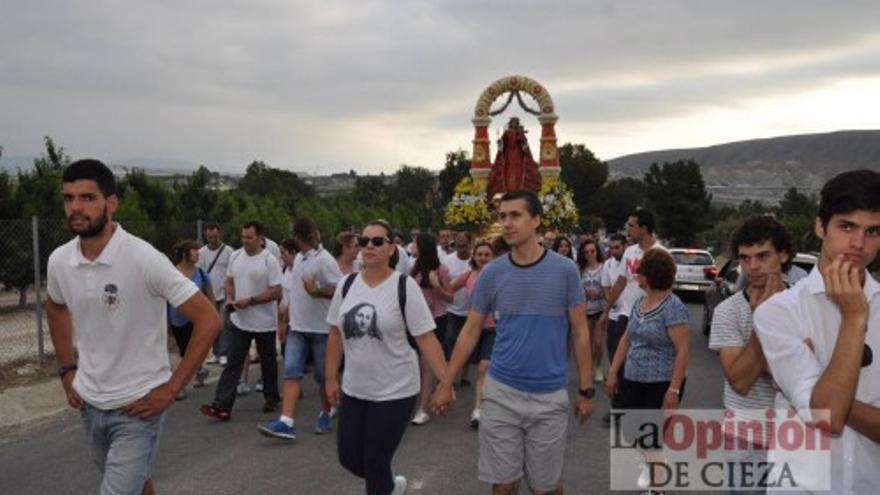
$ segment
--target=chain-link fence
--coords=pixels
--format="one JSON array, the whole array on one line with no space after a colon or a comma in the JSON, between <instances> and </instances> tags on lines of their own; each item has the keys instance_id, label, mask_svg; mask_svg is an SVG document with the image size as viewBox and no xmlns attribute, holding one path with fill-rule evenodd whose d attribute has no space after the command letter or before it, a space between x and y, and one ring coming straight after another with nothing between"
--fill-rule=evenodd
<instances>
[{"instance_id":1,"label":"chain-link fence","mask_svg":"<svg viewBox=\"0 0 880 495\"><path fill-rule=\"evenodd\" d=\"M46 265L49 255L58 247L73 237L63 219L45 220L33 218L23 219L0 220L0 367L18 362L45 358L54 353L42 304L45 300L46 274ZM125 230L149 242L160 251L170 255L173 244L182 239L201 239L200 231L205 222L121 222ZM238 226L230 224L220 224L225 242L233 247L240 247ZM266 236L278 242L289 234L291 225L270 225L266 227Z\"/></svg>"}]
</instances>

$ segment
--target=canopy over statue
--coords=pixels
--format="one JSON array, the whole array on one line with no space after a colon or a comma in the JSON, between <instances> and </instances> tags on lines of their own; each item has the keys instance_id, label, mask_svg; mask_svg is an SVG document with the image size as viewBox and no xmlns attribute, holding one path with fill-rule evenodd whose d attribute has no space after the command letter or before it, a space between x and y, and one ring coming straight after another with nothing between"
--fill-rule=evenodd
<instances>
[{"instance_id":1,"label":"canopy over statue","mask_svg":"<svg viewBox=\"0 0 880 495\"><path fill-rule=\"evenodd\" d=\"M527 189L537 193L541 186L541 177L538 171L538 167L532 156L526 135L526 131L516 116L509 120L507 128L502 136L498 141L498 148L495 160L492 166L487 187L487 196L491 198L496 194L517 189Z\"/></svg>"}]
</instances>

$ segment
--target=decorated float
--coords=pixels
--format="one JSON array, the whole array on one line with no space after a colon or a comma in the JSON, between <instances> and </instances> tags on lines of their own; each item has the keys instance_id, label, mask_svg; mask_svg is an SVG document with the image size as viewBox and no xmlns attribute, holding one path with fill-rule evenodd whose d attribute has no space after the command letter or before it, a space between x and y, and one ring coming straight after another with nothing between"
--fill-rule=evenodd
<instances>
[{"instance_id":1,"label":"decorated float","mask_svg":"<svg viewBox=\"0 0 880 495\"><path fill-rule=\"evenodd\" d=\"M495 221L495 208L499 199L505 192L520 189L528 189L538 194L544 206L544 227L572 231L577 224L578 214L571 191L561 180L555 126L558 119L552 99L544 87L532 79L518 75L500 78L484 90L477 101L472 122L475 130L470 175L457 184L453 198L446 208L444 218L447 225L486 235L499 234L500 228ZM529 144L526 130L518 117L511 117L503 133L497 141L495 159L490 163L491 149L488 129L493 117L505 112L514 100L524 112L536 116L541 128L538 164L534 161ZM523 94L529 95L538 105L538 109L530 108L523 99ZM505 103L495 110L491 108L494 102L506 95Z\"/></svg>"}]
</instances>

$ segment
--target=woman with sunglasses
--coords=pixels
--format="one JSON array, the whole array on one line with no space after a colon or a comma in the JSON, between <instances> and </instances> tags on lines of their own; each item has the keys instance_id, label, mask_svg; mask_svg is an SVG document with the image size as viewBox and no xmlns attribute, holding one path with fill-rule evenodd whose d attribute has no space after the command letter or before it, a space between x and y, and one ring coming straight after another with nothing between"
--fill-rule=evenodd
<instances>
[{"instance_id":1,"label":"woman with sunglasses","mask_svg":"<svg viewBox=\"0 0 880 495\"><path fill-rule=\"evenodd\" d=\"M444 342L446 325L447 303L453 302L454 294L450 287L450 275L447 267L441 263L438 255L437 242L433 235L426 233L417 235L415 245L416 257L410 274L419 286L434 318L435 326L435 333L440 343ZM435 380L430 366L425 357L420 355L421 393L418 409L412 420L413 425L423 425L431 419L427 411Z\"/></svg>"},{"instance_id":2,"label":"woman with sunglasses","mask_svg":"<svg viewBox=\"0 0 880 495\"><path fill-rule=\"evenodd\" d=\"M605 339L605 325L600 323L600 318L605 308L606 303L604 290L601 284L604 258L597 242L591 238L587 238L581 245L578 251L577 262L581 276L581 280L585 295L587 310L587 319L590 336L592 361L594 369L593 376L595 381L600 382L604 380L602 369L603 348Z\"/></svg>"},{"instance_id":3,"label":"woman with sunglasses","mask_svg":"<svg viewBox=\"0 0 880 495\"><path fill-rule=\"evenodd\" d=\"M441 346L433 333L435 326L434 318L421 290L413 279L404 276L406 300L402 315L399 294L401 275L395 272L398 252L390 237L393 231L385 221L375 220L368 223L358 240L362 253L363 267L359 272L343 279L332 300L328 315L330 328L326 362L326 391L331 405L339 407L337 441L338 454L341 465L354 474L365 479L366 493L373 495L400 495L406 491L406 478L392 475L391 461L410 419L420 388L418 357L406 338L411 335L436 376L442 376L447 370ZM346 371L340 391L338 370L344 352ZM362 331L361 326L371 331Z\"/></svg>"}]
</instances>

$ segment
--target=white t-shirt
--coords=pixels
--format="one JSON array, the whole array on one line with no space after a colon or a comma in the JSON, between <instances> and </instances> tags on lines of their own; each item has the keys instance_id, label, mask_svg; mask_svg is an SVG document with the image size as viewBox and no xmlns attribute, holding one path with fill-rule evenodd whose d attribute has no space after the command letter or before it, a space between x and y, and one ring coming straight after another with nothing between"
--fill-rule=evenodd
<instances>
[{"instance_id":1,"label":"white t-shirt","mask_svg":"<svg viewBox=\"0 0 880 495\"><path fill-rule=\"evenodd\" d=\"M175 268L167 258L146 242L128 233L117 224L115 231L97 259L92 262L83 257L78 237L57 248L49 257L47 292L54 303L66 305L72 317L74 343L79 352L78 369L73 382L74 389L86 402L99 409L108 410L124 406L144 396L154 388L167 382L171 375L167 347L167 302L177 308L198 292L198 288Z\"/></svg>"},{"instance_id":2,"label":"white t-shirt","mask_svg":"<svg viewBox=\"0 0 880 495\"><path fill-rule=\"evenodd\" d=\"M450 280L454 280L463 273L471 269L470 262L470 258L463 260L459 258L457 253L454 252L441 259L442 264L448 268ZM447 304L447 312L460 316L466 316L469 308L468 299L464 287L456 292L452 303Z\"/></svg>"},{"instance_id":3,"label":"white t-shirt","mask_svg":"<svg viewBox=\"0 0 880 495\"><path fill-rule=\"evenodd\" d=\"M343 276L336 261L328 251L320 246L306 253L298 253L295 259L288 285L288 309L290 330L303 332L328 334L329 329L326 322L330 300L322 297L314 297L308 294L303 285L303 279L315 276L319 288L337 285Z\"/></svg>"},{"instance_id":4,"label":"white t-shirt","mask_svg":"<svg viewBox=\"0 0 880 495\"><path fill-rule=\"evenodd\" d=\"M400 310L398 296L399 274L395 273L372 289L363 280L362 274L358 274L350 287L344 301L342 297L342 281L338 286L330 307L326 322L339 328L343 341L346 368L343 378L342 389L347 395L364 400L383 401L399 399L414 396L420 392L420 380L418 359L406 336L407 328L411 335L417 336L433 330L435 326L433 317L419 287L411 277L406 277L406 328Z\"/></svg>"},{"instance_id":5,"label":"white t-shirt","mask_svg":"<svg viewBox=\"0 0 880 495\"><path fill-rule=\"evenodd\" d=\"M264 249L266 250L275 257L279 264L282 264L279 245L274 241L268 237L264 237L265 245Z\"/></svg>"},{"instance_id":6,"label":"white t-shirt","mask_svg":"<svg viewBox=\"0 0 880 495\"><path fill-rule=\"evenodd\" d=\"M215 301L221 301L225 299L225 293L224 286L226 274L233 248L222 243L219 248L215 250L206 245L199 249L199 260L197 264L201 268L209 275L211 283ZM215 263L210 272L208 270L212 263ZM213 262L216 257L216 263Z\"/></svg>"},{"instance_id":7,"label":"white t-shirt","mask_svg":"<svg viewBox=\"0 0 880 495\"><path fill-rule=\"evenodd\" d=\"M612 256L603 262L603 269L601 281L602 288L608 288L612 287L615 281L620 261ZM613 321L616 321L620 315L620 303L619 301L609 310L609 314L608 318Z\"/></svg>"},{"instance_id":8,"label":"white t-shirt","mask_svg":"<svg viewBox=\"0 0 880 495\"><path fill-rule=\"evenodd\" d=\"M638 286L637 276L636 272L640 264L644 252L637 243L626 248L623 255L617 270L617 275L611 278L615 281L622 276L626 278L626 285L618 300L620 315L629 316L632 310L634 302L645 294L643 290ZM656 241L649 249L657 248L666 249Z\"/></svg>"},{"instance_id":9,"label":"white t-shirt","mask_svg":"<svg viewBox=\"0 0 880 495\"><path fill-rule=\"evenodd\" d=\"M281 269L277 259L265 249L252 256L247 254L242 248L233 253L227 275L233 279L234 287L234 298L239 299L255 296L265 291L271 286L281 286ZM254 332L269 332L276 331L278 322L277 309L277 300L265 303L258 304L242 309L238 309L229 315L231 321L238 329Z\"/></svg>"}]
</instances>

